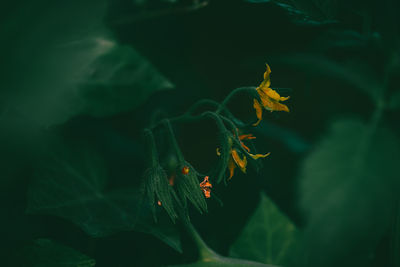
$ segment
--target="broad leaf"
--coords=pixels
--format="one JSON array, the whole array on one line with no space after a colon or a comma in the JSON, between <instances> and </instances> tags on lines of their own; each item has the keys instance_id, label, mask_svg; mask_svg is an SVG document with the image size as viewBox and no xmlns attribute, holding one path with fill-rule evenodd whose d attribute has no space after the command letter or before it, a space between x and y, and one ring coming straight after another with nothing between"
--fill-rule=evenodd
<instances>
[{"instance_id":1,"label":"broad leaf","mask_svg":"<svg viewBox=\"0 0 400 267\"><path fill-rule=\"evenodd\" d=\"M335 22L336 12L337 6L337 2L332 0L321 1L319 0L247 0L248 2L257 3L273 3L282 8L286 10L290 16L294 19L294 21L299 23L314 24L330 23Z\"/></svg>"},{"instance_id":2,"label":"broad leaf","mask_svg":"<svg viewBox=\"0 0 400 267\"><path fill-rule=\"evenodd\" d=\"M325 57L310 55L294 54L292 55L283 57L279 60L285 64L291 65L306 73L320 76L320 75L345 82L366 94L369 95L373 103L378 103L379 96L383 86L374 70L367 65L356 62L337 62Z\"/></svg>"},{"instance_id":3,"label":"broad leaf","mask_svg":"<svg viewBox=\"0 0 400 267\"><path fill-rule=\"evenodd\" d=\"M71 117L81 113L87 113L99 116L109 115L134 108L143 103L150 95L158 90L171 88L172 84L165 79L151 64L131 47L123 46L117 43L103 21L107 11L107 1L103 0L95 1L91 0L59 2L41 0L34 3L27 1L22 5L10 7L12 16L8 16L0 27L0 34L9 41L0 44L0 49L3 65L8 67L1 71L1 86L7 90L3 97L7 105L7 109L18 113L28 121L45 126L63 123Z\"/></svg>"},{"instance_id":4,"label":"broad leaf","mask_svg":"<svg viewBox=\"0 0 400 267\"><path fill-rule=\"evenodd\" d=\"M87 256L69 247L60 244L51 240L45 239L37 239L32 245L27 247L23 250L22 261L23 261L22 266L37 267L77 267L75 266L84 267L91 267L95 266L95 261Z\"/></svg>"},{"instance_id":5,"label":"broad leaf","mask_svg":"<svg viewBox=\"0 0 400 267\"><path fill-rule=\"evenodd\" d=\"M201 259L196 262L188 264L179 265L175 265L173 266L176 267L230 267L264 267L273 267L276 265L270 265L257 262L240 259L225 257L219 255L212 251L208 258Z\"/></svg>"},{"instance_id":6,"label":"broad leaf","mask_svg":"<svg viewBox=\"0 0 400 267\"><path fill-rule=\"evenodd\" d=\"M392 229L391 234L392 238L391 243L392 250L390 254L391 254L391 259L393 266L394 267L400 267L400 253L399 255L400 247L400 199L397 204L397 210L394 215L393 218Z\"/></svg>"},{"instance_id":7,"label":"broad leaf","mask_svg":"<svg viewBox=\"0 0 400 267\"><path fill-rule=\"evenodd\" d=\"M111 190L107 190L107 174L100 156L92 152L78 151L67 155L57 156L54 161L47 162L45 167L36 174L29 189L28 196L28 205L27 212L33 214L47 214L62 217L74 223L80 227L88 234L95 237L100 237L120 231L134 230L149 233L157 237L181 253L179 234L171 221L160 214L158 223L154 222L150 209L137 189L130 188Z\"/></svg>"},{"instance_id":8,"label":"broad leaf","mask_svg":"<svg viewBox=\"0 0 400 267\"><path fill-rule=\"evenodd\" d=\"M224 257L218 257L220 258L215 260L209 261L201 261L189 264L178 265L170 266L171 267L274 267L273 265L269 265L250 261L236 259Z\"/></svg>"},{"instance_id":9,"label":"broad leaf","mask_svg":"<svg viewBox=\"0 0 400 267\"><path fill-rule=\"evenodd\" d=\"M362 266L371 260L374 251L383 234L387 231L396 198L400 188L400 181L398 175L398 168L400 161L400 148L399 141L393 133L387 129L379 127L378 121L374 120L368 124L356 119L338 120L333 123L327 136L317 145L312 153L305 159L301 173L300 187L301 205L308 223L305 232L304 246L308 249L309 266Z\"/></svg>"},{"instance_id":10,"label":"broad leaf","mask_svg":"<svg viewBox=\"0 0 400 267\"><path fill-rule=\"evenodd\" d=\"M265 194L261 194L260 202L256 210L250 219L237 240L231 247L230 252L230 256L238 258L243 258L259 262L277 265L285 265L294 261L293 258L298 245L298 231L295 226L286 215L283 214L278 208Z\"/></svg>"},{"instance_id":11,"label":"broad leaf","mask_svg":"<svg viewBox=\"0 0 400 267\"><path fill-rule=\"evenodd\" d=\"M91 66L86 70L86 75L79 87L79 92L85 104L82 112L98 116L108 115L134 108L145 102L150 95L156 91L173 88L173 85L163 76L159 73L155 67L132 48L128 46L123 46L114 44L114 47L106 54L95 60Z\"/></svg>"}]
</instances>

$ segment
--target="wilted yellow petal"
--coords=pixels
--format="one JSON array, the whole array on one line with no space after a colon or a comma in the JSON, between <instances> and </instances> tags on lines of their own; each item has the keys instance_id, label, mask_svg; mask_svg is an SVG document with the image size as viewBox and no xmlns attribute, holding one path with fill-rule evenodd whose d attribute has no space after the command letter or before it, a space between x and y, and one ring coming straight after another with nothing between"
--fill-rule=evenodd
<instances>
[{"instance_id":1,"label":"wilted yellow petal","mask_svg":"<svg viewBox=\"0 0 400 267\"><path fill-rule=\"evenodd\" d=\"M271 70L268 64L266 64L266 68L267 68L265 72L264 73L264 79L263 81L258 88L266 88L270 87L271 84L270 77Z\"/></svg>"},{"instance_id":2,"label":"wilted yellow petal","mask_svg":"<svg viewBox=\"0 0 400 267\"><path fill-rule=\"evenodd\" d=\"M270 153L264 154L255 154L255 155L250 153L249 154L253 159L257 160L259 158L264 158L270 155Z\"/></svg>"},{"instance_id":3,"label":"wilted yellow petal","mask_svg":"<svg viewBox=\"0 0 400 267\"><path fill-rule=\"evenodd\" d=\"M232 178L234 174L234 171L236 167L235 163L232 158L230 158L228 164L228 169L230 173L228 180Z\"/></svg>"},{"instance_id":4,"label":"wilted yellow petal","mask_svg":"<svg viewBox=\"0 0 400 267\"><path fill-rule=\"evenodd\" d=\"M285 105L280 103L274 103L273 108L274 111L282 111L289 112L289 108Z\"/></svg>"},{"instance_id":5,"label":"wilted yellow petal","mask_svg":"<svg viewBox=\"0 0 400 267\"><path fill-rule=\"evenodd\" d=\"M252 125L255 126L256 126L261 122L262 118L262 107L260 103L255 99L254 98L254 102L253 107L254 107L256 111L256 115L258 119L258 121Z\"/></svg>"},{"instance_id":6,"label":"wilted yellow petal","mask_svg":"<svg viewBox=\"0 0 400 267\"><path fill-rule=\"evenodd\" d=\"M250 150L241 140L240 142L241 146L248 152L250 152Z\"/></svg>"},{"instance_id":7,"label":"wilted yellow petal","mask_svg":"<svg viewBox=\"0 0 400 267\"><path fill-rule=\"evenodd\" d=\"M234 148L231 152L232 157L238 167L240 168L243 173L246 173L247 160L246 156L243 156L243 159L241 159L238 153Z\"/></svg>"},{"instance_id":8,"label":"wilted yellow petal","mask_svg":"<svg viewBox=\"0 0 400 267\"><path fill-rule=\"evenodd\" d=\"M268 96L273 99L277 101L285 101L290 98L288 97L282 97L274 90L270 88L266 89L263 89L263 92Z\"/></svg>"},{"instance_id":9,"label":"wilted yellow petal","mask_svg":"<svg viewBox=\"0 0 400 267\"><path fill-rule=\"evenodd\" d=\"M266 65L266 70L264 74L264 79L267 79L268 77L268 80L271 72L270 66L267 64Z\"/></svg>"},{"instance_id":10,"label":"wilted yellow petal","mask_svg":"<svg viewBox=\"0 0 400 267\"><path fill-rule=\"evenodd\" d=\"M279 103L279 101L272 98L262 90L259 90L259 93L261 101L262 106L266 109L272 112L273 111L284 111L289 112L289 110L287 106L283 104Z\"/></svg>"},{"instance_id":11,"label":"wilted yellow petal","mask_svg":"<svg viewBox=\"0 0 400 267\"><path fill-rule=\"evenodd\" d=\"M220 149L218 148L216 148L216 153L219 157L221 154Z\"/></svg>"},{"instance_id":12,"label":"wilted yellow petal","mask_svg":"<svg viewBox=\"0 0 400 267\"><path fill-rule=\"evenodd\" d=\"M242 134L244 135L240 135L239 138L241 140L252 139L256 139L256 137L251 134Z\"/></svg>"},{"instance_id":13,"label":"wilted yellow petal","mask_svg":"<svg viewBox=\"0 0 400 267\"><path fill-rule=\"evenodd\" d=\"M278 93L274 90L270 88L266 88L267 87L263 88L258 88L257 91L259 94L261 99L262 98L268 97L276 101L285 101L289 99L291 97L281 97L279 93Z\"/></svg>"}]
</instances>

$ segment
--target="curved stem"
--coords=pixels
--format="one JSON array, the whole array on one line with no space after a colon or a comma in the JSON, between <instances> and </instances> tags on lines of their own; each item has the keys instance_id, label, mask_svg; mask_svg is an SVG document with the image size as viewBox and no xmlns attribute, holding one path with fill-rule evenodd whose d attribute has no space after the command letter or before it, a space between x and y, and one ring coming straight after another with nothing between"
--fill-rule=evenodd
<instances>
[{"instance_id":1,"label":"curved stem","mask_svg":"<svg viewBox=\"0 0 400 267\"><path fill-rule=\"evenodd\" d=\"M216 123L218 128L219 128L221 134L226 134L224 133L228 132L228 131L225 126L222 120L218 114L215 112L207 111L201 114L204 116L209 117L213 119Z\"/></svg>"},{"instance_id":2,"label":"curved stem","mask_svg":"<svg viewBox=\"0 0 400 267\"><path fill-rule=\"evenodd\" d=\"M157 166L158 164L158 154L154 136L151 130L147 128L143 130L144 134L144 135L149 148L150 153L149 154L151 165L153 167Z\"/></svg>"},{"instance_id":3,"label":"curved stem","mask_svg":"<svg viewBox=\"0 0 400 267\"><path fill-rule=\"evenodd\" d=\"M169 120L167 119L166 118L163 122L165 125L167 129L168 134L173 147L180 163L184 162L184 158L182 153L178 144L173 130Z\"/></svg>"},{"instance_id":4,"label":"curved stem","mask_svg":"<svg viewBox=\"0 0 400 267\"><path fill-rule=\"evenodd\" d=\"M209 248L205 242L203 240L197 231L194 227L189 220L184 219L183 218L182 223L186 231L189 235L196 246L197 249L199 254L199 260L204 261L209 261L214 258L218 256L217 255L213 250Z\"/></svg>"},{"instance_id":5,"label":"curved stem","mask_svg":"<svg viewBox=\"0 0 400 267\"><path fill-rule=\"evenodd\" d=\"M254 94L255 92L255 88L257 87L239 87L241 88L237 88L230 93L224 100L221 104L219 108L218 108L216 112L217 114L221 112L225 107L226 105L231 99L233 97L237 94L241 92L248 92Z\"/></svg>"},{"instance_id":6,"label":"curved stem","mask_svg":"<svg viewBox=\"0 0 400 267\"><path fill-rule=\"evenodd\" d=\"M190 114L195 111L195 110L203 105L210 105L215 107L219 107L220 105L221 104L213 100L209 99L201 99L190 107L185 113L186 114Z\"/></svg>"}]
</instances>

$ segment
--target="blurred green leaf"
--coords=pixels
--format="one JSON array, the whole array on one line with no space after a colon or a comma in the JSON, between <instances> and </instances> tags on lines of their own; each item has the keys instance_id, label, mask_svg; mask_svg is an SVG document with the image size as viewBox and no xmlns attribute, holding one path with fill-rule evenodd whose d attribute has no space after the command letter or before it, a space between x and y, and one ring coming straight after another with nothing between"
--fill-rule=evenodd
<instances>
[{"instance_id":1,"label":"blurred green leaf","mask_svg":"<svg viewBox=\"0 0 400 267\"><path fill-rule=\"evenodd\" d=\"M28 191L28 203L27 212L33 214L48 214L64 218L74 223L80 227L88 234L95 237L100 237L120 231L126 231L133 230L152 234L173 248L180 252L182 251L180 242L179 233L167 216L159 216L158 224L154 222L150 209L144 201L140 192L133 188L128 188L111 190L107 190L107 175L104 164L99 155L92 152L87 152L81 150L71 153L62 156L56 156L53 162L49 160L44 168L37 172Z\"/></svg>"},{"instance_id":2,"label":"blurred green leaf","mask_svg":"<svg viewBox=\"0 0 400 267\"><path fill-rule=\"evenodd\" d=\"M399 254L400 248L400 199L397 203L397 209L394 214L393 219L392 231L391 236L392 236L391 245L391 254L393 267L399 267L400 265L400 252Z\"/></svg>"},{"instance_id":3,"label":"blurred green leaf","mask_svg":"<svg viewBox=\"0 0 400 267\"><path fill-rule=\"evenodd\" d=\"M0 73L2 79L1 86L8 91L4 94L7 104L7 109L15 110L29 120L44 126L63 123L71 117L81 113L87 113L98 116L111 115L121 111L126 111L140 105L153 93L159 90L171 88L172 84L164 77L144 58L136 52L134 48L118 44L103 21L107 11L107 1L103 0L97 1L92 0L60 2L42 0L32 4L27 1L26 5L19 5L9 9L12 16L6 17L4 24L0 28L0 32L7 41L0 44L0 51L4 68Z\"/></svg>"},{"instance_id":4,"label":"blurred green leaf","mask_svg":"<svg viewBox=\"0 0 400 267\"><path fill-rule=\"evenodd\" d=\"M315 75L321 75L345 82L351 85L370 96L371 100L375 103L378 103L380 92L383 87L376 74L370 66L356 61L351 61L340 63L327 58L313 55L294 54L289 56L282 57L279 61L285 64L293 66L306 73L309 73Z\"/></svg>"},{"instance_id":5,"label":"blurred green leaf","mask_svg":"<svg viewBox=\"0 0 400 267\"><path fill-rule=\"evenodd\" d=\"M273 3L287 11L289 15L293 18L295 22L301 23L312 24L317 24L337 22L335 20L337 9L337 1L331 0L247 0L248 2L257 3Z\"/></svg>"},{"instance_id":6,"label":"blurred green leaf","mask_svg":"<svg viewBox=\"0 0 400 267\"><path fill-rule=\"evenodd\" d=\"M110 115L136 107L141 104L153 93L160 90L169 89L173 88L173 85L155 69L155 67L132 48L127 46L117 45L107 53L93 62L93 66L87 69L89 73L80 86L81 90L79 92L85 103L83 112L98 116Z\"/></svg>"},{"instance_id":7,"label":"blurred green leaf","mask_svg":"<svg viewBox=\"0 0 400 267\"><path fill-rule=\"evenodd\" d=\"M372 260L374 251L383 234L388 230L392 211L399 189L398 168L400 161L400 147L398 138L388 129L379 126L379 121L375 119L367 124L358 119L342 119L333 123L326 137L317 144L314 150L305 160L300 176L300 188L301 206L308 222L305 231L304 247L308 249L309 266L362 266Z\"/></svg>"},{"instance_id":8,"label":"blurred green leaf","mask_svg":"<svg viewBox=\"0 0 400 267\"><path fill-rule=\"evenodd\" d=\"M231 247L230 252L230 256L239 258L243 258L265 263L279 265L285 265L294 261L293 257L298 245L298 231L295 226L264 193L262 193L259 205L236 241Z\"/></svg>"},{"instance_id":9,"label":"blurred green leaf","mask_svg":"<svg viewBox=\"0 0 400 267\"><path fill-rule=\"evenodd\" d=\"M95 266L95 261L87 256L69 247L60 244L51 240L45 239L37 239L32 245L25 248L22 255L23 266L38 267L91 267Z\"/></svg>"},{"instance_id":10,"label":"blurred green leaf","mask_svg":"<svg viewBox=\"0 0 400 267\"><path fill-rule=\"evenodd\" d=\"M216 257L209 259L206 261L199 261L194 263L188 264L169 266L172 267L224 267L240 267L244 266L253 267L274 267L274 265L263 264L261 263L244 260L237 259L225 257L217 255L216 256Z\"/></svg>"},{"instance_id":11,"label":"blurred green leaf","mask_svg":"<svg viewBox=\"0 0 400 267\"><path fill-rule=\"evenodd\" d=\"M379 42L380 38L379 34L375 33L367 36L360 33L354 30L342 29L330 29L320 34L317 40L313 41L312 50L322 51L328 53L334 51L339 51L343 52L348 51L350 55L357 56L355 52L364 51L368 51L370 54L372 49L376 53L380 53L380 47L376 45Z\"/></svg>"},{"instance_id":12,"label":"blurred green leaf","mask_svg":"<svg viewBox=\"0 0 400 267\"><path fill-rule=\"evenodd\" d=\"M396 109L400 109L400 91L396 91L391 97L389 101L389 108L394 110Z\"/></svg>"}]
</instances>

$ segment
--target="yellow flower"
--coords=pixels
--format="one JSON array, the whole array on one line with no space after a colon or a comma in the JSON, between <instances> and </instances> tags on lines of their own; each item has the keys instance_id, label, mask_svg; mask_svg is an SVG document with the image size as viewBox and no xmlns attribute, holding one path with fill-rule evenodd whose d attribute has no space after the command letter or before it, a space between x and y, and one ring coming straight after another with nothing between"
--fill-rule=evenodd
<instances>
[{"instance_id":1,"label":"yellow flower","mask_svg":"<svg viewBox=\"0 0 400 267\"><path fill-rule=\"evenodd\" d=\"M229 180L233 177L236 166L240 168L240 170L244 173L246 173L247 161L246 155L239 150L236 150L238 149L232 147L230 151L230 153L231 157L229 158L228 165L228 169L230 174L228 180ZM259 158L263 158L267 157L270 153L264 154L255 154L255 155L250 153L250 149L242 142L242 140L246 140L255 139L256 137L251 134L245 134L239 136L239 140L241 145L245 150L249 156L256 160ZM217 151L217 155L220 155L220 152L218 148ZM239 155L243 155L242 157Z\"/></svg>"},{"instance_id":2,"label":"yellow flower","mask_svg":"<svg viewBox=\"0 0 400 267\"><path fill-rule=\"evenodd\" d=\"M274 90L270 87L271 83L270 76L271 70L268 64L266 66L267 68L264 74L264 81L256 89L258 93L261 100L261 104L257 99L254 99L254 103L253 107L255 108L258 121L252 125L254 126L258 125L262 119L262 110L263 108L270 111L282 111L289 112L289 108L285 105L279 102L282 101L286 101L290 97L282 97Z\"/></svg>"}]
</instances>

